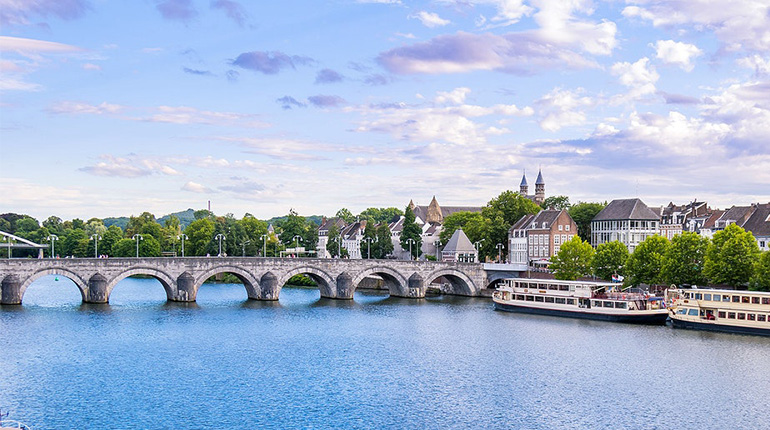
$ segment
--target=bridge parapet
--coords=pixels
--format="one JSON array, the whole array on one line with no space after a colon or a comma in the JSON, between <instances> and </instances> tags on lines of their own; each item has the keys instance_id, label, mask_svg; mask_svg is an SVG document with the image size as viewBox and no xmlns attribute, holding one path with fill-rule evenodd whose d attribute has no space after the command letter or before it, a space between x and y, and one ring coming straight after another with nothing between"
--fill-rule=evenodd
<instances>
[{"instance_id":1,"label":"bridge parapet","mask_svg":"<svg viewBox=\"0 0 770 430\"><path fill-rule=\"evenodd\" d=\"M356 288L367 277L375 276L380 277L392 296L424 298L427 285L440 279L447 286L446 293L459 295L476 296L486 284L486 273L480 264L447 262L329 259L234 257L176 257L172 258L109 258L105 259L85 258L61 259L0 259L0 304L20 304L26 289L36 280L43 276L56 274L70 279L78 286L84 303L108 303L111 292L120 281L130 276L143 275L157 279L165 289L169 301L191 302L196 300L198 288L209 278L220 273L232 273L243 283L251 300L278 300L282 286L295 274L306 274L318 283L322 298L352 299Z\"/></svg>"}]
</instances>

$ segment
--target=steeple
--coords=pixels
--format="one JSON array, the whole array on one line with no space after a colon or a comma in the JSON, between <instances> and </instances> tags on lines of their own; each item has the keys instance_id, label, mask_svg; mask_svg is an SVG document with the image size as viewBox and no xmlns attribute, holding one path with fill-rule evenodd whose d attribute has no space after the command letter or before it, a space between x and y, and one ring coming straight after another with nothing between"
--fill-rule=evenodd
<instances>
[{"instance_id":1,"label":"steeple","mask_svg":"<svg viewBox=\"0 0 770 430\"><path fill-rule=\"evenodd\" d=\"M535 186L535 203L542 204L545 199L545 182L542 176L542 172L540 169L539 171Z\"/></svg>"},{"instance_id":2,"label":"steeple","mask_svg":"<svg viewBox=\"0 0 770 430\"><path fill-rule=\"evenodd\" d=\"M524 171L520 185L520 194L526 196L528 193L528 186L525 173Z\"/></svg>"},{"instance_id":3,"label":"steeple","mask_svg":"<svg viewBox=\"0 0 770 430\"><path fill-rule=\"evenodd\" d=\"M426 219L427 217L426 223L432 223L439 224L443 223L443 216L442 211L434 195L430 203L427 210Z\"/></svg>"},{"instance_id":4,"label":"steeple","mask_svg":"<svg viewBox=\"0 0 770 430\"><path fill-rule=\"evenodd\" d=\"M414 211L415 207L415 205L412 199L409 203L408 206L410 209L410 210Z\"/></svg>"}]
</instances>

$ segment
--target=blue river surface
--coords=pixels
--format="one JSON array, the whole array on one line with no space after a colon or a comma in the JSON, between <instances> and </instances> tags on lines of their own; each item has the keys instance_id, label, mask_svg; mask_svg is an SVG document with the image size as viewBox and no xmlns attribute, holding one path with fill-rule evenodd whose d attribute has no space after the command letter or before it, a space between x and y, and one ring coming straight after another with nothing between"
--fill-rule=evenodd
<instances>
[{"instance_id":1,"label":"blue river surface","mask_svg":"<svg viewBox=\"0 0 770 430\"><path fill-rule=\"evenodd\" d=\"M163 287L154 279L126 279L117 285L107 305L81 305L79 291L69 279L50 276L36 281L25 293L23 306L0 306L0 410L36 429L324 429L765 429L770 428L770 338L766 338L495 312L490 299L447 297L398 299L374 292L357 292L353 301L322 300L317 289L283 288L279 302L249 301L241 284L203 284L196 305L166 303Z\"/></svg>"}]
</instances>

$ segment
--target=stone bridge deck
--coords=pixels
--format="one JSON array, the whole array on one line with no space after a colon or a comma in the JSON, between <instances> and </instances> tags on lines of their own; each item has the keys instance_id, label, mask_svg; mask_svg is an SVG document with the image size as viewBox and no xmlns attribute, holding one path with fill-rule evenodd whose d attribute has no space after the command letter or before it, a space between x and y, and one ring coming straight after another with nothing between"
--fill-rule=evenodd
<instances>
[{"instance_id":1,"label":"stone bridge deck","mask_svg":"<svg viewBox=\"0 0 770 430\"><path fill-rule=\"evenodd\" d=\"M153 277L161 283L165 290L169 301L188 302L195 301L199 287L212 276L223 273L232 273L243 283L251 300L278 300L282 286L294 275L305 274L318 283L322 298L352 299L356 289L367 276L380 276L392 296L419 298L425 297L427 285L441 279L449 284L448 294L477 296L486 285L486 274L481 264L444 262L377 260L233 257L177 257L173 258L43 259L0 259L0 304L12 305L21 304L24 293L31 283L45 275L59 275L71 279L79 289L84 303L108 303L110 294L117 283L129 276L144 275Z\"/></svg>"}]
</instances>

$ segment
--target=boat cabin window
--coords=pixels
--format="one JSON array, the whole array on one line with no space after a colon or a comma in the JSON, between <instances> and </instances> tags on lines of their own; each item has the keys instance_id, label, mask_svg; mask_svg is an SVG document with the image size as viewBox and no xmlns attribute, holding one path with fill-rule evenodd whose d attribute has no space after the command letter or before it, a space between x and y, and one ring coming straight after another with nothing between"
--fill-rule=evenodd
<instances>
[{"instance_id":1,"label":"boat cabin window","mask_svg":"<svg viewBox=\"0 0 770 430\"><path fill-rule=\"evenodd\" d=\"M534 301L534 296L528 295L526 297L526 301Z\"/></svg>"},{"instance_id":2,"label":"boat cabin window","mask_svg":"<svg viewBox=\"0 0 770 430\"><path fill-rule=\"evenodd\" d=\"M569 291L569 285L559 285L559 290L562 291Z\"/></svg>"},{"instance_id":3,"label":"boat cabin window","mask_svg":"<svg viewBox=\"0 0 770 430\"><path fill-rule=\"evenodd\" d=\"M762 322L764 322L766 320L766 316L761 314L757 315L757 321Z\"/></svg>"},{"instance_id":4,"label":"boat cabin window","mask_svg":"<svg viewBox=\"0 0 770 430\"><path fill-rule=\"evenodd\" d=\"M545 302L550 303L554 303L554 298L552 297L545 297Z\"/></svg>"},{"instance_id":5,"label":"boat cabin window","mask_svg":"<svg viewBox=\"0 0 770 430\"><path fill-rule=\"evenodd\" d=\"M713 297L713 301L720 301L721 299L720 295L714 294Z\"/></svg>"},{"instance_id":6,"label":"boat cabin window","mask_svg":"<svg viewBox=\"0 0 770 430\"><path fill-rule=\"evenodd\" d=\"M627 303L625 302L616 302L615 305L616 308L622 309L626 309L627 307Z\"/></svg>"},{"instance_id":7,"label":"boat cabin window","mask_svg":"<svg viewBox=\"0 0 770 430\"><path fill-rule=\"evenodd\" d=\"M725 295L722 297L722 301L724 302L728 302L730 301L730 297L729 295Z\"/></svg>"},{"instance_id":8,"label":"boat cabin window","mask_svg":"<svg viewBox=\"0 0 770 430\"><path fill-rule=\"evenodd\" d=\"M565 298L555 298L555 303L561 304L565 304L566 302Z\"/></svg>"},{"instance_id":9,"label":"boat cabin window","mask_svg":"<svg viewBox=\"0 0 770 430\"><path fill-rule=\"evenodd\" d=\"M766 298L764 297L762 298L761 299L761 303L764 304L770 304L770 298Z\"/></svg>"},{"instance_id":10,"label":"boat cabin window","mask_svg":"<svg viewBox=\"0 0 770 430\"><path fill-rule=\"evenodd\" d=\"M547 289L552 290L558 290L558 286L555 284L548 284Z\"/></svg>"},{"instance_id":11,"label":"boat cabin window","mask_svg":"<svg viewBox=\"0 0 770 430\"><path fill-rule=\"evenodd\" d=\"M744 313L738 313L737 315L737 319L741 320L745 320L746 318L746 314Z\"/></svg>"},{"instance_id":12,"label":"boat cabin window","mask_svg":"<svg viewBox=\"0 0 770 430\"><path fill-rule=\"evenodd\" d=\"M523 295L516 295L516 300L520 300L523 301L525 300L525 296Z\"/></svg>"},{"instance_id":13,"label":"boat cabin window","mask_svg":"<svg viewBox=\"0 0 770 430\"><path fill-rule=\"evenodd\" d=\"M544 297L540 296L535 296L535 301L538 302L542 302L544 301Z\"/></svg>"},{"instance_id":14,"label":"boat cabin window","mask_svg":"<svg viewBox=\"0 0 770 430\"><path fill-rule=\"evenodd\" d=\"M614 303L610 301L605 301L604 303L603 301L603 306L607 308L614 308Z\"/></svg>"},{"instance_id":15,"label":"boat cabin window","mask_svg":"<svg viewBox=\"0 0 770 430\"><path fill-rule=\"evenodd\" d=\"M737 296L732 296L732 302L737 303L741 302L740 301L740 296L739 296L735 295Z\"/></svg>"},{"instance_id":16,"label":"boat cabin window","mask_svg":"<svg viewBox=\"0 0 770 430\"><path fill-rule=\"evenodd\" d=\"M736 317L736 313L734 312L728 312L728 314L727 318L730 319L735 319Z\"/></svg>"},{"instance_id":17,"label":"boat cabin window","mask_svg":"<svg viewBox=\"0 0 770 430\"><path fill-rule=\"evenodd\" d=\"M760 298L758 297L752 297L751 300L752 304L759 304L760 302Z\"/></svg>"},{"instance_id":18,"label":"boat cabin window","mask_svg":"<svg viewBox=\"0 0 770 430\"><path fill-rule=\"evenodd\" d=\"M748 296L742 296L741 299L742 299L741 302L744 303L750 303L750 297Z\"/></svg>"},{"instance_id":19,"label":"boat cabin window","mask_svg":"<svg viewBox=\"0 0 770 430\"><path fill-rule=\"evenodd\" d=\"M709 301L713 300L712 299L712 295L710 294L704 294L704 298L702 299Z\"/></svg>"},{"instance_id":20,"label":"boat cabin window","mask_svg":"<svg viewBox=\"0 0 770 430\"><path fill-rule=\"evenodd\" d=\"M695 299L697 300L701 300L702 298L702 294L700 293L695 293Z\"/></svg>"},{"instance_id":21,"label":"boat cabin window","mask_svg":"<svg viewBox=\"0 0 770 430\"><path fill-rule=\"evenodd\" d=\"M691 316L698 316L699 314L698 310L696 309L689 309L688 315Z\"/></svg>"},{"instance_id":22,"label":"boat cabin window","mask_svg":"<svg viewBox=\"0 0 770 430\"><path fill-rule=\"evenodd\" d=\"M719 311L718 313L718 317L721 318L726 318L726 312L724 311Z\"/></svg>"},{"instance_id":23,"label":"boat cabin window","mask_svg":"<svg viewBox=\"0 0 770 430\"><path fill-rule=\"evenodd\" d=\"M679 309L678 308L677 314L684 315L688 314L687 313L687 309L683 308Z\"/></svg>"},{"instance_id":24,"label":"boat cabin window","mask_svg":"<svg viewBox=\"0 0 770 430\"><path fill-rule=\"evenodd\" d=\"M601 302L599 301L592 301L592 306L595 307L601 307Z\"/></svg>"},{"instance_id":25,"label":"boat cabin window","mask_svg":"<svg viewBox=\"0 0 770 430\"><path fill-rule=\"evenodd\" d=\"M747 313L747 320L752 321L756 321L756 315L754 314L749 313L748 315Z\"/></svg>"},{"instance_id":26,"label":"boat cabin window","mask_svg":"<svg viewBox=\"0 0 770 430\"><path fill-rule=\"evenodd\" d=\"M567 299L567 304L570 305L575 305L575 299Z\"/></svg>"}]
</instances>

